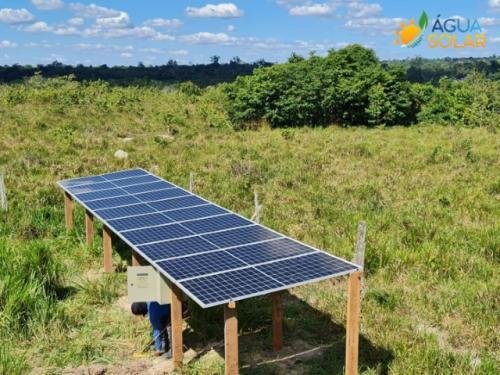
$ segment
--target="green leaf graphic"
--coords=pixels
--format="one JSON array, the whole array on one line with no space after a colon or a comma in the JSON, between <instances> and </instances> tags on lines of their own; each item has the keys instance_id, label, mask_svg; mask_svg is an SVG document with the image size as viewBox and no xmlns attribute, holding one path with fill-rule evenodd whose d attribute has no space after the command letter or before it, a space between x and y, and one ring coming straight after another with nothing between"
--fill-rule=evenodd
<instances>
[{"instance_id":1,"label":"green leaf graphic","mask_svg":"<svg viewBox=\"0 0 500 375\"><path fill-rule=\"evenodd\" d=\"M426 28L428 24L428 16L426 12L424 11L423 10L419 20L419 25L421 30L424 31Z\"/></svg>"}]
</instances>

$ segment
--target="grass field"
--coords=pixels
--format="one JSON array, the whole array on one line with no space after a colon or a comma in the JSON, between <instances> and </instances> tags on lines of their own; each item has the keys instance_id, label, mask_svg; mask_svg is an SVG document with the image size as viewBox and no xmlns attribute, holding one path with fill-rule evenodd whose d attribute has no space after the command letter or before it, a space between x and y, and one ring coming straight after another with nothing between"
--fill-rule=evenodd
<instances>
[{"instance_id":1,"label":"grass field","mask_svg":"<svg viewBox=\"0 0 500 375\"><path fill-rule=\"evenodd\" d=\"M499 254L500 139L494 129L427 126L380 128L291 128L274 130L234 131L228 124L219 90L210 90L200 97L152 89L116 88L94 85L82 87L75 83L62 83L49 87L0 87L0 167L5 173L10 210L0 216L0 373L21 373L32 369L36 373L59 373L65 368L94 363L123 364L133 360L131 355L147 343L150 331L146 321L132 318L121 306L125 292L126 249L120 245L114 259L119 271L109 277L101 273L101 238L89 249L84 244L82 209L76 210L76 230L65 232L62 195L54 184L59 179L140 166L185 187L190 172L196 173L196 193L249 217L253 209L253 191L258 191L263 205L262 222L272 228L343 257L352 258L358 221L367 220L366 278L362 310L361 368L364 373L494 374L500 371L499 323L500 281L498 272ZM246 373L341 373L343 362L345 307L345 281L319 283L291 290L285 299L285 355L317 348L312 354L281 362L259 364L271 360L270 303L263 297L240 304L241 362ZM197 349L219 343L223 334L220 309L194 310L187 323L186 342ZM219 346L202 353L187 365L186 373L199 374L224 372ZM129 153L128 160L116 160L113 155L119 148Z\"/></svg>"}]
</instances>

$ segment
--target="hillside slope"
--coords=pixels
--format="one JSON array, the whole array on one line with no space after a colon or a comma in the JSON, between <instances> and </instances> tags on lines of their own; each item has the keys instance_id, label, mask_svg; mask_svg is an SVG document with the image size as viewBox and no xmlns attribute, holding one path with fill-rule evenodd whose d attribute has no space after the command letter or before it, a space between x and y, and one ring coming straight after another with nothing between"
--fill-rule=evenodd
<instances>
[{"instance_id":1,"label":"hillside slope","mask_svg":"<svg viewBox=\"0 0 500 375\"><path fill-rule=\"evenodd\" d=\"M212 89L200 96L142 88L113 88L97 83L86 86L62 80L49 87L40 83L16 88L0 86L0 169L4 169L10 208L0 216L0 372L15 373L34 367L35 372L59 373L65 368L92 363L123 363L148 343L149 329L147 322L133 319L121 306L119 298L125 294L125 276L122 271L110 276L101 275L101 238L89 249L83 243L83 211L77 210L75 232L64 232L62 195L55 185L58 179L140 166L185 187L190 172L196 172L196 192L247 217L251 216L254 190L258 191L264 206L262 217L263 224L340 256L352 258L357 222L368 221L365 290L362 309L361 367L365 373L495 374L499 371L498 313L499 297L499 164L500 138L491 130L428 126L381 128L312 128L247 131L231 130L219 91ZM320 347L315 353L293 361L259 364L275 357L271 352L269 303L263 298L243 304L240 313L242 365L248 373L286 373L292 371L329 374L342 372L345 310L345 282L323 282L291 290L285 302L285 355ZM196 348L207 348L220 341L222 333L220 310L194 311L188 322L186 342ZM218 345L214 350L195 358L188 366L188 373L218 373L224 370ZM114 259L119 271L125 270L126 248L120 245ZM113 155L119 148L129 153L126 160L116 160Z\"/></svg>"}]
</instances>

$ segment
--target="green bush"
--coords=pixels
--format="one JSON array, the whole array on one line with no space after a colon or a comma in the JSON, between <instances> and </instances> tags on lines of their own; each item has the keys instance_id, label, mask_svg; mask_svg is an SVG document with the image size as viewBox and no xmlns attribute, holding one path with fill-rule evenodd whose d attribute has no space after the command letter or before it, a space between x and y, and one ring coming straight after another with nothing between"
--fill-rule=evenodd
<instances>
[{"instance_id":1,"label":"green bush","mask_svg":"<svg viewBox=\"0 0 500 375\"><path fill-rule=\"evenodd\" d=\"M423 106L417 118L423 122L428 122L445 124L449 125L476 126L489 126L496 127L500 122L500 101L498 93L500 92L500 82L486 79L483 74L473 73L468 75L465 79L461 81L451 80L447 78L442 78L430 97Z\"/></svg>"},{"instance_id":2,"label":"green bush","mask_svg":"<svg viewBox=\"0 0 500 375\"><path fill-rule=\"evenodd\" d=\"M404 70L396 67L386 70L382 66L372 50L356 45L352 45L338 51L332 51L325 57L311 56L308 60L292 56L289 63L275 65L270 67L256 69L253 75L239 78L232 84L228 85L226 89L230 100L228 110L231 121L241 126L264 119L273 126L321 125L335 123L350 125L408 124L414 122L418 107L416 99L410 83L404 80Z\"/></svg>"}]
</instances>

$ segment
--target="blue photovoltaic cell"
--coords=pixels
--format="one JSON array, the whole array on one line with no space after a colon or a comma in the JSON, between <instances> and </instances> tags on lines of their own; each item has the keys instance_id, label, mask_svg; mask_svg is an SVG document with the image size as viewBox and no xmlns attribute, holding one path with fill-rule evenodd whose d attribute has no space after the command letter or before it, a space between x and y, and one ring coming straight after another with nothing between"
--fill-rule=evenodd
<instances>
[{"instance_id":1,"label":"blue photovoltaic cell","mask_svg":"<svg viewBox=\"0 0 500 375\"><path fill-rule=\"evenodd\" d=\"M127 191L128 193L133 194L142 193L157 190L165 189L174 187L173 185L168 183L164 181L157 181L155 182L142 184L123 187L123 190Z\"/></svg>"},{"instance_id":2,"label":"blue photovoltaic cell","mask_svg":"<svg viewBox=\"0 0 500 375\"><path fill-rule=\"evenodd\" d=\"M173 259L162 261L157 263L160 267L176 279L180 280L196 276L204 275L217 272L224 271L246 266L247 265L224 251L218 251L216 252L208 253Z\"/></svg>"},{"instance_id":3,"label":"blue photovoltaic cell","mask_svg":"<svg viewBox=\"0 0 500 375\"><path fill-rule=\"evenodd\" d=\"M170 211L164 214L176 221L180 221L189 220L222 214L230 212L214 205L210 204L206 204L206 205L194 207L175 210Z\"/></svg>"},{"instance_id":4,"label":"blue photovoltaic cell","mask_svg":"<svg viewBox=\"0 0 500 375\"><path fill-rule=\"evenodd\" d=\"M181 189L175 188L168 188L170 189L146 192L146 193L137 194L133 195L140 200L145 202L149 202L178 197L190 194Z\"/></svg>"},{"instance_id":5,"label":"blue photovoltaic cell","mask_svg":"<svg viewBox=\"0 0 500 375\"><path fill-rule=\"evenodd\" d=\"M131 216L138 215L155 212L155 210L151 207L146 204L137 204L133 205L115 208L106 209L100 210L96 210L95 213L99 216L105 220L108 220L117 218L121 218Z\"/></svg>"},{"instance_id":6,"label":"blue photovoltaic cell","mask_svg":"<svg viewBox=\"0 0 500 375\"><path fill-rule=\"evenodd\" d=\"M312 254L275 262L258 266L256 268L277 280L286 285L291 285L307 281L356 270L357 267L346 262L332 257L323 252L318 251Z\"/></svg>"},{"instance_id":7,"label":"blue photovoltaic cell","mask_svg":"<svg viewBox=\"0 0 500 375\"><path fill-rule=\"evenodd\" d=\"M148 257L153 260L169 258L204 252L217 249L217 247L199 237L191 237L187 238L178 239L146 245L139 245L138 249Z\"/></svg>"},{"instance_id":8,"label":"blue photovoltaic cell","mask_svg":"<svg viewBox=\"0 0 500 375\"><path fill-rule=\"evenodd\" d=\"M150 205L156 209L156 210L161 211L176 209L184 207L188 207L203 204L207 202L195 196L190 195L188 196L182 197L164 200L150 203Z\"/></svg>"},{"instance_id":9,"label":"blue photovoltaic cell","mask_svg":"<svg viewBox=\"0 0 500 375\"><path fill-rule=\"evenodd\" d=\"M116 186L110 182L101 182L103 183L88 184L84 185L80 185L73 187L67 188L67 190L73 194L92 192L110 189L116 188Z\"/></svg>"},{"instance_id":10,"label":"blue photovoltaic cell","mask_svg":"<svg viewBox=\"0 0 500 375\"><path fill-rule=\"evenodd\" d=\"M91 192L75 194L75 197L80 200L84 202L99 199L128 195L128 193L121 189L117 188L115 189L110 189Z\"/></svg>"},{"instance_id":11,"label":"blue photovoltaic cell","mask_svg":"<svg viewBox=\"0 0 500 375\"><path fill-rule=\"evenodd\" d=\"M225 229L240 227L247 225L251 225L255 223L233 214L228 214L221 216L213 217L191 221L183 223L183 225L195 233L199 234L213 232Z\"/></svg>"},{"instance_id":12,"label":"blue photovoltaic cell","mask_svg":"<svg viewBox=\"0 0 500 375\"><path fill-rule=\"evenodd\" d=\"M121 197L110 198L86 202L86 204L89 208L94 210L114 207L131 205L133 204L140 203L140 200L130 195L120 196Z\"/></svg>"},{"instance_id":13,"label":"blue photovoltaic cell","mask_svg":"<svg viewBox=\"0 0 500 375\"><path fill-rule=\"evenodd\" d=\"M309 247L289 239L285 238L279 238L281 239L271 240L266 242L238 247L226 250L232 255L249 264L254 264L267 262L308 253L317 251Z\"/></svg>"},{"instance_id":14,"label":"blue photovoltaic cell","mask_svg":"<svg viewBox=\"0 0 500 375\"><path fill-rule=\"evenodd\" d=\"M61 186L68 187L73 187L79 185L90 184L98 182L104 182L105 180L103 177L99 176L93 176L89 177L85 177L72 179L68 180L64 180L60 182Z\"/></svg>"},{"instance_id":15,"label":"blue photovoltaic cell","mask_svg":"<svg viewBox=\"0 0 500 375\"><path fill-rule=\"evenodd\" d=\"M282 237L276 233L257 225L234 229L216 233L202 235L202 237L222 248L252 243L279 237Z\"/></svg>"},{"instance_id":16,"label":"blue photovoltaic cell","mask_svg":"<svg viewBox=\"0 0 500 375\"><path fill-rule=\"evenodd\" d=\"M151 182L152 182L160 180L156 177L150 175L146 175L144 176L134 177L123 179L117 180L113 180L112 183L119 187L124 187L134 185L143 184Z\"/></svg>"},{"instance_id":17,"label":"blue photovoltaic cell","mask_svg":"<svg viewBox=\"0 0 500 375\"><path fill-rule=\"evenodd\" d=\"M158 225L170 223L173 221L160 213L151 213L153 214L148 214L113 220L108 221L110 225L117 230L122 231Z\"/></svg>"},{"instance_id":18,"label":"blue photovoltaic cell","mask_svg":"<svg viewBox=\"0 0 500 375\"><path fill-rule=\"evenodd\" d=\"M148 173L142 170L138 169L131 169L133 170L128 170L110 173L101 176L107 180L113 180L126 178L131 177L144 175L148 175Z\"/></svg>"},{"instance_id":19,"label":"blue photovoltaic cell","mask_svg":"<svg viewBox=\"0 0 500 375\"><path fill-rule=\"evenodd\" d=\"M198 298L205 305L215 304L253 295L261 293L265 291L284 287L280 283L253 268L247 268L235 271L230 271L214 275L202 277L185 281L180 284Z\"/></svg>"},{"instance_id":20,"label":"blue photovoltaic cell","mask_svg":"<svg viewBox=\"0 0 500 375\"><path fill-rule=\"evenodd\" d=\"M147 228L143 229L134 230L126 232L122 232L122 235L133 244L143 244L158 241L193 235L192 233L178 224L169 224L164 226Z\"/></svg>"}]
</instances>

